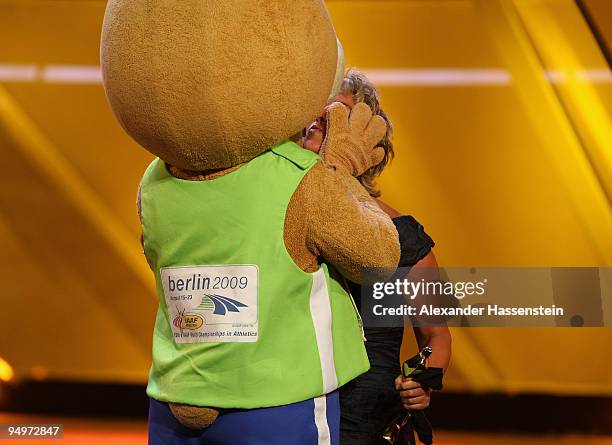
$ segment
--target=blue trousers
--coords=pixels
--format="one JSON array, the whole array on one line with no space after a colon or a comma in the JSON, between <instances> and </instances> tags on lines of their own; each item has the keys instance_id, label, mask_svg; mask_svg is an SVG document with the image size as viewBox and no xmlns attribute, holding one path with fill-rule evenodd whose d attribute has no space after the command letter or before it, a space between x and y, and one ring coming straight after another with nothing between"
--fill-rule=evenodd
<instances>
[{"instance_id":1,"label":"blue trousers","mask_svg":"<svg viewBox=\"0 0 612 445\"><path fill-rule=\"evenodd\" d=\"M191 430L180 424L173 415L167 403L150 398L148 436L150 445L326 445L340 445L339 433L340 411L338 390L327 395L288 405L275 407L243 410L223 410L215 422L208 428L201 430Z\"/></svg>"}]
</instances>

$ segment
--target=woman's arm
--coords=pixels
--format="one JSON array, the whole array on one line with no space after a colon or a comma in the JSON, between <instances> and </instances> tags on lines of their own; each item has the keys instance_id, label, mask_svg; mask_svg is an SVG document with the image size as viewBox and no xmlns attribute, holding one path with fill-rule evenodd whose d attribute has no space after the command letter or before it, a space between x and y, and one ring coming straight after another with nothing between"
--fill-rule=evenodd
<instances>
[{"instance_id":1,"label":"woman's arm","mask_svg":"<svg viewBox=\"0 0 612 445\"><path fill-rule=\"evenodd\" d=\"M428 360L428 366L442 368L445 373L450 363L451 355L451 347L452 341L449 329L445 326L438 326L434 327L414 327L415 336L420 349L428 345L434 350Z\"/></svg>"},{"instance_id":2,"label":"woman's arm","mask_svg":"<svg viewBox=\"0 0 612 445\"><path fill-rule=\"evenodd\" d=\"M450 362L451 354L451 335L448 326L433 326L413 327L419 350L428 345L434 350L428 360L429 366L441 368L446 372ZM427 255L414 266L409 275L410 279L415 280L425 279L427 281L437 281L440 279L437 262L433 253L430 251Z\"/></svg>"},{"instance_id":3,"label":"woman's arm","mask_svg":"<svg viewBox=\"0 0 612 445\"><path fill-rule=\"evenodd\" d=\"M445 373L450 363L451 351L451 335L447 326L413 327L419 350L428 345L434 350L428 360L429 366L443 368ZM400 393L403 405L406 409L421 410L429 407L431 390L424 390L418 382L404 378L401 374L395 381L396 388ZM412 267L409 276L410 280L417 281L423 279L427 281L438 281L440 277L437 262L434 253L430 251ZM392 218L403 216L400 212L383 202L377 199L378 206Z\"/></svg>"},{"instance_id":4,"label":"woman's arm","mask_svg":"<svg viewBox=\"0 0 612 445\"><path fill-rule=\"evenodd\" d=\"M433 352L428 360L429 366L443 368L445 372L450 362L451 352L451 337L450 332L447 326L439 326L431 327L413 327L419 350L428 345L432 347ZM413 266L409 275L409 278L414 281L419 281L423 279L427 281L437 281L440 279L438 265L434 253L431 251ZM392 218L402 216L400 212L378 199L376 199L377 203L382 210Z\"/></svg>"},{"instance_id":5,"label":"woman's arm","mask_svg":"<svg viewBox=\"0 0 612 445\"><path fill-rule=\"evenodd\" d=\"M434 350L428 360L428 366L442 368L445 372L449 365L451 356L451 335L447 326L427 326L423 327L413 327L419 350L428 345ZM407 409L412 410L421 410L426 408L430 405L431 389L426 390L417 382L399 375L395 381L396 389L399 391L403 406ZM434 254L431 252L420 261L413 267L409 275L412 280L419 280L423 278L427 280L439 280L439 273Z\"/></svg>"}]
</instances>

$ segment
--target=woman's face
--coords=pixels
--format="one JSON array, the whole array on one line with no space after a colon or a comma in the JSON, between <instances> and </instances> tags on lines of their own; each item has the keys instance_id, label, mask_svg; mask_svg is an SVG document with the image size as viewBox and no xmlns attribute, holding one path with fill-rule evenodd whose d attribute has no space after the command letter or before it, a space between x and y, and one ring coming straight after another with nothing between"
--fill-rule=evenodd
<instances>
[{"instance_id":1,"label":"woman's face","mask_svg":"<svg viewBox=\"0 0 612 445\"><path fill-rule=\"evenodd\" d=\"M307 127L304 131L303 144L302 142L303 148L307 149L316 153L319 153L321 147L326 135L327 126L326 117L327 108L323 110L323 114ZM355 104L353 96L349 93L339 93L335 96L334 101L343 103L351 111Z\"/></svg>"}]
</instances>

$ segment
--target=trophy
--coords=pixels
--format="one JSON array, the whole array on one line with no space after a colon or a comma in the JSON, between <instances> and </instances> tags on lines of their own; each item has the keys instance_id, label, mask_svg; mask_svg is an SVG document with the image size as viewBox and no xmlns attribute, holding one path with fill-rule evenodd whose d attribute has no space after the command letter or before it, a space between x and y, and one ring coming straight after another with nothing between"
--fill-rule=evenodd
<instances>
[{"instance_id":1,"label":"trophy","mask_svg":"<svg viewBox=\"0 0 612 445\"><path fill-rule=\"evenodd\" d=\"M404 362L402 369L403 376L407 378L408 377L412 377L419 374L423 372L427 369L427 358L431 355L433 351L430 346L425 346L418 354Z\"/></svg>"},{"instance_id":2,"label":"trophy","mask_svg":"<svg viewBox=\"0 0 612 445\"><path fill-rule=\"evenodd\" d=\"M385 429L383 435L383 439L389 443L395 445L415 445L414 431L416 431L420 441L427 445L433 444L432 433L432 428L423 411L407 411L398 415ZM402 373L405 378L409 377L420 383L425 388L442 389L442 370L439 368L428 368L427 364L427 360L434 350L429 346L425 346L418 354L404 362L402 368Z\"/></svg>"}]
</instances>

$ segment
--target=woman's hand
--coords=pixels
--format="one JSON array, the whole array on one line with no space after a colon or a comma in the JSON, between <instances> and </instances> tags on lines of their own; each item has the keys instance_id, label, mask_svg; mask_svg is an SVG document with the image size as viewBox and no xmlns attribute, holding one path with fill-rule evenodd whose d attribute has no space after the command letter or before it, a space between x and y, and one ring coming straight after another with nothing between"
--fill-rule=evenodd
<instances>
[{"instance_id":1,"label":"woman's hand","mask_svg":"<svg viewBox=\"0 0 612 445\"><path fill-rule=\"evenodd\" d=\"M403 408L410 410L422 410L428 407L430 403L431 389L425 389L417 382L409 378L404 378L401 374L395 380L395 387L400 392Z\"/></svg>"}]
</instances>

